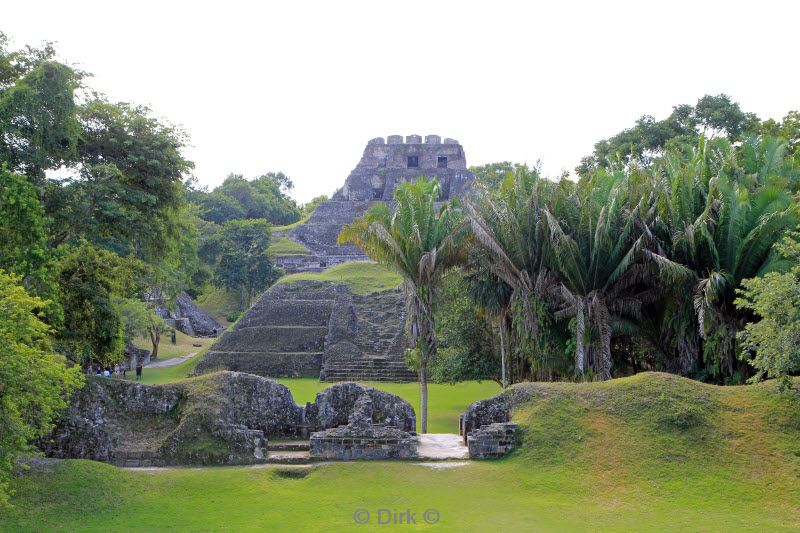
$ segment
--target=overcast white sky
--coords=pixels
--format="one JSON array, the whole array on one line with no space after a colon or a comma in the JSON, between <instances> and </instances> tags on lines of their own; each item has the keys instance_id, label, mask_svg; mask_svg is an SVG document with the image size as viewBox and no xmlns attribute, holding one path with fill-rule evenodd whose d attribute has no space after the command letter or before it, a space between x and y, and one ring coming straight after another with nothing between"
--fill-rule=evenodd
<instances>
[{"instance_id":1,"label":"overcast white sky","mask_svg":"<svg viewBox=\"0 0 800 533\"><path fill-rule=\"evenodd\" d=\"M201 183L214 187L231 171L251 177L267 171L284 171L296 181L295 197L301 202L337 189L357 162L368 139L393 134L437 134L461 140L470 165L505 160L532 163L541 158L547 175L574 168L596 141L614 134L645 113L664 118L675 104L693 103L704 94L728 93L747 111L778 119L791 109L800 109L798 50L799 2L668 1L660 2L519 2L379 1L182 2L172 1L31 1L6 3L0 9L0 27L18 46L54 40L63 59L95 74L90 84L113 99L149 104L157 114L184 126L193 142L186 155L196 163L195 173Z\"/></svg>"}]
</instances>

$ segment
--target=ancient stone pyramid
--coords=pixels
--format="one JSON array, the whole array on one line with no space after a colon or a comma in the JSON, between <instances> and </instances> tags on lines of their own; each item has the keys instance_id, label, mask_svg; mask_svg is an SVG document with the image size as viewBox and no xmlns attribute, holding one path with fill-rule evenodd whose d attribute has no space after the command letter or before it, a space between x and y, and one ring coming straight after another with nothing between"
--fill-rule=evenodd
<instances>
[{"instance_id":1,"label":"ancient stone pyramid","mask_svg":"<svg viewBox=\"0 0 800 533\"><path fill-rule=\"evenodd\" d=\"M236 370L271 377L315 377L330 381L368 380L373 381L411 381L417 378L403 363L403 353L406 347L404 298L399 289L363 295L353 294L345 284L305 281L275 285L237 323L232 331L224 334L197 366L198 372L220 369ZM364 253L356 247L337 245L336 240L341 227L361 215L376 201L390 202L398 184L403 181L413 181L422 176L437 177L442 185L444 200L463 195L474 176L467 168L464 150L457 141L433 135L424 137L394 135L369 141L361 159L332 199L321 204L307 222L281 235L304 245L311 252L306 255L276 257L276 263L288 272L318 271L346 261L366 260Z\"/></svg>"}]
</instances>

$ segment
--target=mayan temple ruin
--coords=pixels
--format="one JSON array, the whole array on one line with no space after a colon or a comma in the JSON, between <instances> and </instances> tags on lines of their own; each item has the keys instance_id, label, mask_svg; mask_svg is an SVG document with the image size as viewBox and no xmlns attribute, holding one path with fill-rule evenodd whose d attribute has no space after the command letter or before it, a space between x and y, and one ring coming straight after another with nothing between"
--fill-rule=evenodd
<instances>
[{"instance_id":1,"label":"mayan temple ruin","mask_svg":"<svg viewBox=\"0 0 800 533\"><path fill-rule=\"evenodd\" d=\"M383 381L413 381L417 375L405 366L402 355L406 347L404 298L400 289L364 295L354 294L347 285L316 281L305 281L274 286L239 320L233 330L223 335L198 366L198 372L224 368L271 377L316 377L328 381L362 380ZM396 186L403 181L413 181L422 176L437 177L442 185L443 201L463 195L474 176L468 169L463 148L456 140L432 135L424 137L391 135L386 139L376 138L369 141L359 162L330 200L320 204L307 222L279 235L301 244L310 251L305 255L276 257L276 263L288 272L320 271L346 261L366 260L364 253L356 247L338 245L336 240L342 226L360 216L376 201L391 202Z\"/></svg>"}]
</instances>

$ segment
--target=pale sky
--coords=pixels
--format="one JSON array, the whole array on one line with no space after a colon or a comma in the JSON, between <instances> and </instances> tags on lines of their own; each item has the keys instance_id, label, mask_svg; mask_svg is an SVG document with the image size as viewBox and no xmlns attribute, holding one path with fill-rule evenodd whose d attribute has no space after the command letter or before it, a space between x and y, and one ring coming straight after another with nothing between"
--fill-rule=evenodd
<instances>
[{"instance_id":1,"label":"pale sky","mask_svg":"<svg viewBox=\"0 0 800 533\"><path fill-rule=\"evenodd\" d=\"M379 1L182 2L172 1L30 1L5 3L0 10L0 28L19 46L55 40L62 59L94 74L89 84L114 99L144 104L188 131L193 145L185 154L196 163L195 174L202 184L214 187L231 171L250 177L269 171L283 171L293 178L300 203L340 187L370 138L395 134L433 134L460 139L470 165L506 160L533 163L540 158L548 176L574 168L595 142L629 126L644 113L664 118L675 104L694 103L702 94L728 93L747 111L778 119L791 109L800 109L800 71L797 66L800 1L709 1L629 2Z\"/></svg>"}]
</instances>

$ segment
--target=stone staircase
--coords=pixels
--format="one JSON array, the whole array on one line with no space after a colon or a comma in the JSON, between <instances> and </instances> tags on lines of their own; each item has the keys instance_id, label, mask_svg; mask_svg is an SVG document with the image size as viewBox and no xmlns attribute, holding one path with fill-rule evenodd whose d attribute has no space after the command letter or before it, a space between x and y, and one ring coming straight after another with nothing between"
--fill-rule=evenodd
<instances>
[{"instance_id":1,"label":"stone staircase","mask_svg":"<svg viewBox=\"0 0 800 533\"><path fill-rule=\"evenodd\" d=\"M338 360L326 367L324 381L366 381L389 382L412 382L417 380L417 373L406 366L401 356L373 355L365 354L363 358L348 360Z\"/></svg>"},{"instance_id":2,"label":"stone staircase","mask_svg":"<svg viewBox=\"0 0 800 533\"><path fill-rule=\"evenodd\" d=\"M352 303L356 317L357 327L353 338L355 345L362 351L356 356L325 359L323 381L359 381L408 382L417 380L417 374L406 366L403 356L405 345L404 327L406 318L403 296L400 291L386 291L381 293L368 295L352 295Z\"/></svg>"},{"instance_id":3,"label":"stone staircase","mask_svg":"<svg viewBox=\"0 0 800 533\"><path fill-rule=\"evenodd\" d=\"M233 330L223 335L198 365L196 372L200 373L221 368L271 377L318 377L321 370L325 338L334 300L332 285L318 282L299 282L294 284L280 284L275 286L256 303L237 323Z\"/></svg>"},{"instance_id":4,"label":"stone staircase","mask_svg":"<svg viewBox=\"0 0 800 533\"><path fill-rule=\"evenodd\" d=\"M346 285L308 280L274 286L238 321L232 331L225 333L207 353L196 368L196 374L223 369L272 377L313 377L328 381L366 381L407 382L416 380L416 374L404 365L403 354L406 344L404 328L406 318L403 293L399 290L386 291L363 295L353 294Z\"/></svg>"},{"instance_id":5,"label":"stone staircase","mask_svg":"<svg viewBox=\"0 0 800 533\"><path fill-rule=\"evenodd\" d=\"M309 464L311 461L309 453L309 441L268 441L268 452L264 462L271 464L277 464L298 465Z\"/></svg>"}]
</instances>

